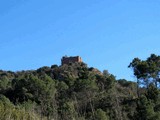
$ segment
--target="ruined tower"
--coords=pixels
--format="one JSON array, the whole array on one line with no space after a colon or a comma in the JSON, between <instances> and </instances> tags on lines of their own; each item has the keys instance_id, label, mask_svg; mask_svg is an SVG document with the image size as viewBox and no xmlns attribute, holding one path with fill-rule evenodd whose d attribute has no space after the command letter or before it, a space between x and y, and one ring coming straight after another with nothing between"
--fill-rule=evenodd
<instances>
[{"instance_id":1,"label":"ruined tower","mask_svg":"<svg viewBox=\"0 0 160 120\"><path fill-rule=\"evenodd\" d=\"M74 63L79 62L79 63L83 62L81 57L79 56L73 56L69 57L65 56L63 57L62 57L61 61L61 65L72 63Z\"/></svg>"}]
</instances>

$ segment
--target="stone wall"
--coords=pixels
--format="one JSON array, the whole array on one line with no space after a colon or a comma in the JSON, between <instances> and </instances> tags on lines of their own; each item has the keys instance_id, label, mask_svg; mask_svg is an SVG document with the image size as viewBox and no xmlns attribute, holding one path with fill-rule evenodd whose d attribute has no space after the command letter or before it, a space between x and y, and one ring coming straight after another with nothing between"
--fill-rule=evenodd
<instances>
[{"instance_id":1,"label":"stone wall","mask_svg":"<svg viewBox=\"0 0 160 120\"><path fill-rule=\"evenodd\" d=\"M65 56L63 58L62 56L61 63L62 65L72 63L78 62L82 62L82 60L80 56L69 57Z\"/></svg>"}]
</instances>

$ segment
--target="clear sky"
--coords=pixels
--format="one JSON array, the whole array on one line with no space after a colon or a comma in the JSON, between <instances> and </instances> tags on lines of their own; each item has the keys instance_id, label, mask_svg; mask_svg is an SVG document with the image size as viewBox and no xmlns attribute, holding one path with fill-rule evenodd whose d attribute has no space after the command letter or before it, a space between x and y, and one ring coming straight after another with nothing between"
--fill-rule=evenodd
<instances>
[{"instance_id":1,"label":"clear sky","mask_svg":"<svg viewBox=\"0 0 160 120\"><path fill-rule=\"evenodd\" d=\"M89 67L95 67L102 71L102 70L106 69L117 77L117 79L124 78L130 80L134 80L132 71L127 67L134 57L138 57L145 60L152 52L160 56L160 0L0 0L0 69L16 71L31 69L36 69L43 66L50 66L54 64L60 65L60 60L63 55L73 56L78 55L82 57L83 61L88 64Z\"/></svg>"}]
</instances>

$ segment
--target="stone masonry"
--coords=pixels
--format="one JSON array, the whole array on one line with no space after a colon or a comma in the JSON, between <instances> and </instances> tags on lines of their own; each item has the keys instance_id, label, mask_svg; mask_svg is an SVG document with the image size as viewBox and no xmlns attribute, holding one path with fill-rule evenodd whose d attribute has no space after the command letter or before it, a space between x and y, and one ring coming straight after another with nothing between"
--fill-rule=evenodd
<instances>
[{"instance_id":1,"label":"stone masonry","mask_svg":"<svg viewBox=\"0 0 160 120\"><path fill-rule=\"evenodd\" d=\"M81 57L79 56L75 56L71 57L73 56L69 57L65 56L63 57L62 57L61 61L61 65L72 63L78 62L80 62L78 63L83 62Z\"/></svg>"}]
</instances>

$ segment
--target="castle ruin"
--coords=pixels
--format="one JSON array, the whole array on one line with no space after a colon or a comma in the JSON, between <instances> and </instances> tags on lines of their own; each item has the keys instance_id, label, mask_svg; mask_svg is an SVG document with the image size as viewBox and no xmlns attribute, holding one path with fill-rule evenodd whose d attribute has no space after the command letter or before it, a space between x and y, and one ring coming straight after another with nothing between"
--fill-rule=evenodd
<instances>
[{"instance_id":1,"label":"castle ruin","mask_svg":"<svg viewBox=\"0 0 160 120\"><path fill-rule=\"evenodd\" d=\"M61 61L61 65L72 63L74 63L79 62L79 63L83 62L81 57L80 56L76 56L72 57L73 56L69 57L65 56L63 57L62 57Z\"/></svg>"}]
</instances>

